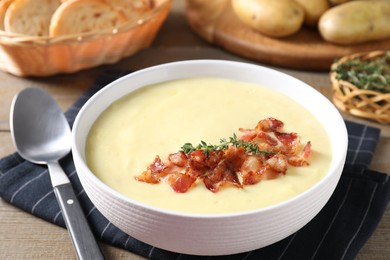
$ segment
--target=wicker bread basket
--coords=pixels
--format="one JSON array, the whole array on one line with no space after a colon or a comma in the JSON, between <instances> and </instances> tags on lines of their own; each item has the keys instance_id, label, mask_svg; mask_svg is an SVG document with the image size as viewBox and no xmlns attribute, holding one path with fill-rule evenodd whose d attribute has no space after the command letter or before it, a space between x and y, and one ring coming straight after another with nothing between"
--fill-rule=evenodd
<instances>
[{"instance_id":1,"label":"wicker bread basket","mask_svg":"<svg viewBox=\"0 0 390 260\"><path fill-rule=\"evenodd\" d=\"M333 101L336 106L343 111L355 116L372 120L384 124L390 123L390 93L383 93L376 91L361 89L347 81L337 79L335 70L337 66L349 60L358 58L363 61L377 58L385 55L387 51L375 51L371 52L354 54L343 57L332 64L330 76L333 88Z\"/></svg>"},{"instance_id":2,"label":"wicker bread basket","mask_svg":"<svg viewBox=\"0 0 390 260\"><path fill-rule=\"evenodd\" d=\"M0 30L0 69L18 76L45 76L62 73L70 73L104 64L111 64L116 62L123 58L134 54L140 50L150 46L169 12L173 0L154 0L155 7L140 19L127 22L116 28L105 30L98 33L90 33L79 35L72 35L60 37L35 37L11 34Z\"/></svg>"}]
</instances>

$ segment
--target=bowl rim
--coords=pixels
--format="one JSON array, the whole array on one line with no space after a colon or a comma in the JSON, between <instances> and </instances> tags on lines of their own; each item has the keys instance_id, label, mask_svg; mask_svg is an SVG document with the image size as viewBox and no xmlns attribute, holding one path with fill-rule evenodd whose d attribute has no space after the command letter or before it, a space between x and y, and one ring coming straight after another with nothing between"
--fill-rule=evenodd
<instances>
[{"instance_id":1,"label":"bowl rim","mask_svg":"<svg viewBox=\"0 0 390 260\"><path fill-rule=\"evenodd\" d=\"M117 27L104 29L97 32L97 31L76 34L72 34L61 36L32 36L21 34L7 32L3 30L0 30L0 44L4 44L25 45L29 46L34 45L39 45L48 46L62 44L66 44L86 42L95 40L104 37L114 37L114 36L128 31L149 22L159 13L170 7L173 1L174 0L160 0L158 6L153 7L152 9L148 11L140 18L132 19L124 23L118 25Z\"/></svg>"},{"instance_id":2,"label":"bowl rim","mask_svg":"<svg viewBox=\"0 0 390 260\"><path fill-rule=\"evenodd\" d=\"M338 181L341 175L346 158L348 143L348 135L345 122L336 107L322 94L311 86L300 80L283 72L260 65L236 61L220 60L201 59L197 60L190 60L170 62L153 66L136 71L121 77L108 84L90 97L80 110L77 115L72 128L72 154L79 167L81 167L82 173L77 172L77 174L87 174L89 178L93 179L94 183L107 192L123 201L129 203L138 208L141 208L161 214L170 216L199 219L220 219L234 217L254 215L263 212L269 212L276 211L280 208L287 207L312 193L320 187L328 184L328 181L336 176ZM216 214L211 214L189 213L165 209L150 205L124 195L110 187L93 174L87 165L77 143L77 136L82 118L88 108L101 96L108 92L118 84L123 81L127 81L132 79L154 71L177 66L190 66L195 64L204 64L216 66L221 65L249 68L266 71L268 73L283 77L290 80L295 81L308 91L322 100L327 107L336 117L331 119L338 123L341 138L344 142L336 146L342 151L342 155L339 159L332 156L332 160L327 174L310 188L291 198L276 204L261 208L239 212ZM128 94L147 85L143 85L132 89ZM178 78L172 78L165 81L173 80ZM113 99L111 103L117 100Z\"/></svg>"}]
</instances>

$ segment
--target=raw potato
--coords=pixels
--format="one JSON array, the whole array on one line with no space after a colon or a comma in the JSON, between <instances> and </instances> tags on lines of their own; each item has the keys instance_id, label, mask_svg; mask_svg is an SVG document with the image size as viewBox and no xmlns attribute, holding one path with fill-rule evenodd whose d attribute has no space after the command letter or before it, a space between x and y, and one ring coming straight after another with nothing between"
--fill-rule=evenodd
<instances>
[{"instance_id":1,"label":"raw potato","mask_svg":"<svg viewBox=\"0 0 390 260\"><path fill-rule=\"evenodd\" d=\"M329 1L331 5L337 5L345 3L350 1L352 0L327 0Z\"/></svg>"},{"instance_id":2,"label":"raw potato","mask_svg":"<svg viewBox=\"0 0 390 260\"><path fill-rule=\"evenodd\" d=\"M329 4L328 0L294 0L303 7L305 14L305 24L309 26L316 27L320 18L322 14L330 8L330 4Z\"/></svg>"},{"instance_id":3,"label":"raw potato","mask_svg":"<svg viewBox=\"0 0 390 260\"><path fill-rule=\"evenodd\" d=\"M231 0L211 0L213 1L207 0L190 0L186 1L186 8L189 10L195 10L195 13L200 13L204 14L204 18L206 18L201 21L203 23L204 21L204 25L209 24L213 24L216 18L218 18L222 12L223 12L227 2Z\"/></svg>"},{"instance_id":4,"label":"raw potato","mask_svg":"<svg viewBox=\"0 0 390 260\"><path fill-rule=\"evenodd\" d=\"M232 0L233 9L241 21L258 31L268 36L275 37L282 37L294 34L296 32L300 29L304 21L304 11L302 7L294 1L290 0Z\"/></svg>"},{"instance_id":5,"label":"raw potato","mask_svg":"<svg viewBox=\"0 0 390 260\"><path fill-rule=\"evenodd\" d=\"M332 8L325 12L320 19L319 24L319 29L320 33L325 40L333 43L346 45L378 40L385 39L390 37L390 0L377 0L375 1L352 1Z\"/></svg>"}]
</instances>

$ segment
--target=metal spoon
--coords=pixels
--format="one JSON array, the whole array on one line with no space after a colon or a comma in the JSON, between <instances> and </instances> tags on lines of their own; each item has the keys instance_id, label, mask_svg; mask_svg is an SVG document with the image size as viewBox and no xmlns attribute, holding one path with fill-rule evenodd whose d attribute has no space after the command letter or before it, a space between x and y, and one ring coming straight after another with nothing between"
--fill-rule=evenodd
<instances>
[{"instance_id":1,"label":"metal spoon","mask_svg":"<svg viewBox=\"0 0 390 260\"><path fill-rule=\"evenodd\" d=\"M27 88L16 95L13 101L11 109L10 121L11 131L14 143L19 154L25 159L37 164L47 164L54 192L61 208L66 225L79 259L104 259L100 249L90 228L67 176L57 161L70 152L71 131L63 113L52 98L45 91L35 88Z\"/></svg>"}]
</instances>

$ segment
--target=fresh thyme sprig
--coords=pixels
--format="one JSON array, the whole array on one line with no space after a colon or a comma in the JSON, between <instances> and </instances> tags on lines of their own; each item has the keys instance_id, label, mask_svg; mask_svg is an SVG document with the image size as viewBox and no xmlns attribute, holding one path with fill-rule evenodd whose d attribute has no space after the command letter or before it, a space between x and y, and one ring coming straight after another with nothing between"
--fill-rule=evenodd
<instances>
[{"instance_id":1,"label":"fresh thyme sprig","mask_svg":"<svg viewBox=\"0 0 390 260\"><path fill-rule=\"evenodd\" d=\"M387 51L385 55L372 59L364 61L358 58L349 60L345 62L338 65L334 70L336 73L336 79L341 80L348 81L356 86L361 89L377 91L383 93L390 93L390 51Z\"/></svg>"},{"instance_id":2,"label":"fresh thyme sprig","mask_svg":"<svg viewBox=\"0 0 390 260\"><path fill-rule=\"evenodd\" d=\"M259 146L256 143L252 142L248 142L241 140L237 138L236 134L233 134L233 137L229 137L229 141L224 138L220 139L220 143L215 145L209 144L208 145L205 141L201 141L197 146L194 146L190 143L186 143L181 147L182 151L186 154L188 154L196 150L202 150L202 151L206 156L207 157L209 156L211 152L215 151L226 150L229 146L233 146L239 148L239 147L243 147L245 152L246 153L254 155L263 153L266 154L271 154L274 152L270 151L260 150Z\"/></svg>"}]
</instances>

